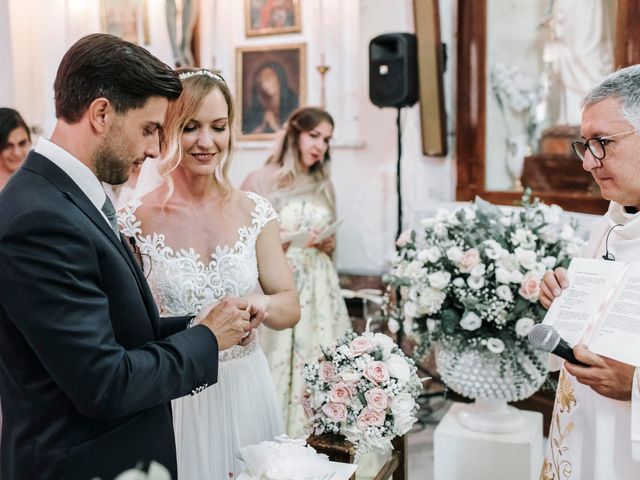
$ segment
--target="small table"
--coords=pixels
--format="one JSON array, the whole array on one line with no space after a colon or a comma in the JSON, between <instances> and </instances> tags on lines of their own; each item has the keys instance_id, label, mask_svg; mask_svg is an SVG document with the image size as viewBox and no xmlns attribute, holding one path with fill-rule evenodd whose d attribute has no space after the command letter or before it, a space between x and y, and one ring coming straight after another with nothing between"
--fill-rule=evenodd
<instances>
[{"instance_id":1,"label":"small table","mask_svg":"<svg viewBox=\"0 0 640 480\"><path fill-rule=\"evenodd\" d=\"M353 463L355 452L353 445L343 437L329 434L324 434L318 436L312 435L307 440L307 444L314 448L319 453L327 454L329 460L346 463ZM406 480L406 475L408 471L407 465L406 446L406 436L397 437L392 441L393 449L390 459L384 464L372 480L386 480L390 478L393 480ZM356 480L355 473L350 480Z\"/></svg>"},{"instance_id":2,"label":"small table","mask_svg":"<svg viewBox=\"0 0 640 480\"><path fill-rule=\"evenodd\" d=\"M542 466L543 456L542 413L520 410L525 418L525 425L516 432L504 434L492 434L476 432L465 428L457 421L457 415L465 404L454 403L434 431L434 480L514 480L538 480Z\"/></svg>"}]
</instances>

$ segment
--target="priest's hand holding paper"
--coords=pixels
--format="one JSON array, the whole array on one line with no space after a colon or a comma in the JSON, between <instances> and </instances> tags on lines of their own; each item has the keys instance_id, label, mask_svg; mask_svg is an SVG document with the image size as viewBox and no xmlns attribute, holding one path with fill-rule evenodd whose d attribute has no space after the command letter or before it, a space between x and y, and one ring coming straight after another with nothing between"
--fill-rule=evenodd
<instances>
[{"instance_id":1,"label":"priest's hand holding paper","mask_svg":"<svg viewBox=\"0 0 640 480\"><path fill-rule=\"evenodd\" d=\"M549 271L544 275L540 290L539 300L544 308L549 309L553 301L562 294L562 290L566 289L569 285L566 270L561 267L553 271Z\"/></svg>"},{"instance_id":2,"label":"priest's hand holding paper","mask_svg":"<svg viewBox=\"0 0 640 480\"><path fill-rule=\"evenodd\" d=\"M635 370L632 353L635 344L630 334L636 319L637 311L633 285L637 284L637 273L628 274L620 262L604 262L597 260L574 259L568 271L562 268L547 272L541 285L539 298L541 305L550 310L543 322L555 326L559 334L572 345L576 359L589 366L581 366L565 361L563 366L578 382L588 386L600 395L617 400L630 400ZM576 282L557 305L552 305L570 286L570 277ZM593 348L601 353L599 355L589 348L585 343L595 343Z\"/></svg>"}]
</instances>

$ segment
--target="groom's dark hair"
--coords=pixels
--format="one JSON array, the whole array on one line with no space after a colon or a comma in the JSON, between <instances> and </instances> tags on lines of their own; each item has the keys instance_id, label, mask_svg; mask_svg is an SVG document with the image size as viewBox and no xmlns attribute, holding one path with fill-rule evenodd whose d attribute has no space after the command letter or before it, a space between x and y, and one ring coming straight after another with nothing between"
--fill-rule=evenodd
<instances>
[{"instance_id":1,"label":"groom's dark hair","mask_svg":"<svg viewBox=\"0 0 640 480\"><path fill-rule=\"evenodd\" d=\"M66 52L59 66L54 84L56 117L70 123L77 123L91 103L96 99L102 97L107 98L113 105L116 112L122 114L131 109L141 108L151 96L159 96L172 100L178 98L182 90L181 82L174 70L149 53L144 48L109 34L91 34L80 39Z\"/></svg>"}]
</instances>

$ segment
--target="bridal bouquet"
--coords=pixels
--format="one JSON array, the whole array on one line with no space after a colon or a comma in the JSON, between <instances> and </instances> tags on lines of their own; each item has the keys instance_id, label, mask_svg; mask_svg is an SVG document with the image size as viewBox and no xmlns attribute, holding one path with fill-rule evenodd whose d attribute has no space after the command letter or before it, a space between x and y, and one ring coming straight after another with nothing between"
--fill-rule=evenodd
<instances>
[{"instance_id":1,"label":"bridal bouquet","mask_svg":"<svg viewBox=\"0 0 640 480\"><path fill-rule=\"evenodd\" d=\"M386 302L392 322L404 323L404 330L418 339L417 357L423 357L433 346L445 348L454 359L471 351L499 360L500 372L509 369L522 370L522 354L526 356L540 373L546 376L546 368L529 345L527 334L534 324L541 321L546 311L538 301L542 277L547 270L567 266L571 258L579 253L583 241L575 235L574 225L561 224L561 207L545 205L538 200L530 201L530 193L525 191L520 209L499 208L478 198L473 204L452 211L440 210L436 216L422 221L419 229L404 232L397 241L398 250L388 280L400 295L395 302ZM531 377L531 370L523 372L525 380Z\"/></svg>"},{"instance_id":2,"label":"bridal bouquet","mask_svg":"<svg viewBox=\"0 0 640 480\"><path fill-rule=\"evenodd\" d=\"M409 431L416 419L414 415L418 408L415 400L421 391L421 382L417 375L413 360L409 359L389 337L383 334L366 332L359 336L353 332L349 332L330 347L323 347L322 354L318 362L307 364L304 369L306 388L302 403L308 420L315 434L330 433L342 435L356 447L356 457L372 451L383 453L392 448L391 441Z\"/></svg>"}]
</instances>

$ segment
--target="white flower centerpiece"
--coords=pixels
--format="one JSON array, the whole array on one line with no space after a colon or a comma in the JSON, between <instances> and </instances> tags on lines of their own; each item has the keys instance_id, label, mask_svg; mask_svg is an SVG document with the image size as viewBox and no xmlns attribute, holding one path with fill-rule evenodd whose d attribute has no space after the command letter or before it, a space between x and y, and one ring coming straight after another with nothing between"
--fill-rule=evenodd
<instances>
[{"instance_id":1,"label":"white flower centerpiece","mask_svg":"<svg viewBox=\"0 0 640 480\"><path fill-rule=\"evenodd\" d=\"M344 436L356 448L356 460L362 455L369 452L384 453L392 448L391 441L397 436L401 436L408 432L416 420L415 414L419 407L416 400L421 390L421 383L413 360L407 357L389 337L383 334L366 332L359 336L351 331L332 345L322 348L322 355L317 362L308 364L304 368L306 388L302 401L306 416L315 435L326 433Z\"/></svg>"},{"instance_id":2,"label":"white flower centerpiece","mask_svg":"<svg viewBox=\"0 0 640 480\"><path fill-rule=\"evenodd\" d=\"M544 271L567 265L571 258L579 253L582 243L570 225L561 225L561 207L545 205L537 200L531 202L528 190L523 196L521 209L501 208L478 199L471 205L451 211L440 210L434 218L423 220L421 229L404 232L397 241L398 250L388 280L399 293L399 298L388 311L392 322L404 323L405 331L417 339L416 357L420 358L434 350L441 379L455 392L476 400L473 412L488 409L505 417L498 423L494 414L487 425L483 416L476 422L473 417L460 420L471 429L484 431L508 431L518 429L523 420L515 409L507 408L506 402L520 400L534 394L547 377L546 356L532 348L527 339L529 329L544 318L545 310L537 300Z\"/></svg>"}]
</instances>

